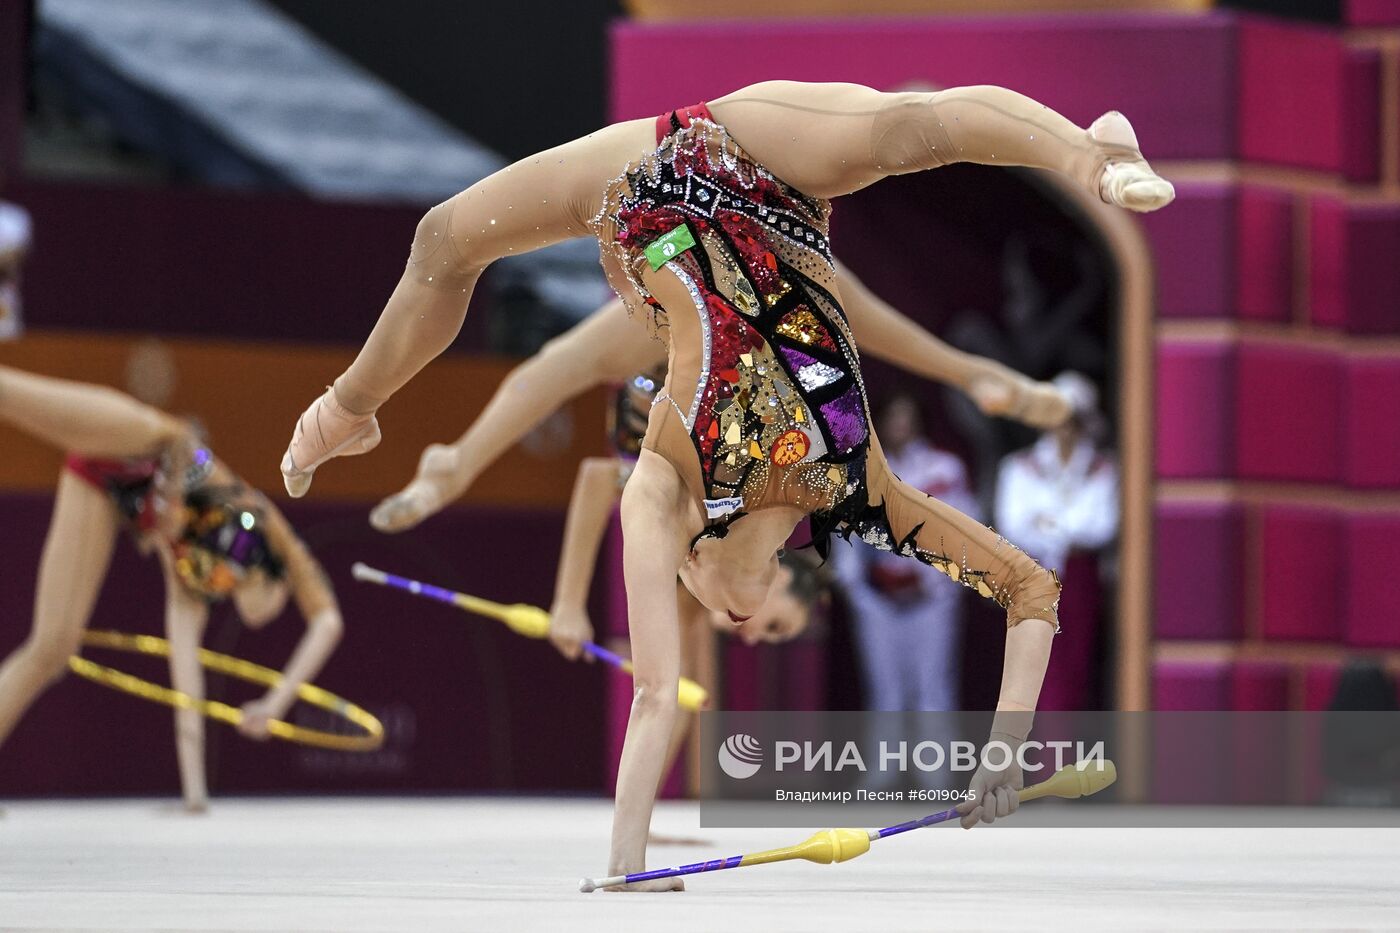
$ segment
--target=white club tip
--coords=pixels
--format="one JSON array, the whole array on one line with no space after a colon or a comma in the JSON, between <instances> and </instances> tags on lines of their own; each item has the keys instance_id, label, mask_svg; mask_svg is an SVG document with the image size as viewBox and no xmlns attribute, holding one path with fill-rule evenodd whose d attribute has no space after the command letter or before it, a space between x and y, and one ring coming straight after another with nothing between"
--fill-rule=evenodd
<instances>
[{"instance_id":1,"label":"white club tip","mask_svg":"<svg viewBox=\"0 0 1400 933\"><path fill-rule=\"evenodd\" d=\"M579 891L583 893L590 893L596 890L596 883L591 879L585 878L580 880L579 885Z\"/></svg>"},{"instance_id":2,"label":"white club tip","mask_svg":"<svg viewBox=\"0 0 1400 933\"><path fill-rule=\"evenodd\" d=\"M362 562L357 562L353 564L351 569L353 578L357 580L378 583L382 584L386 582L387 576L384 572L371 567Z\"/></svg>"}]
</instances>

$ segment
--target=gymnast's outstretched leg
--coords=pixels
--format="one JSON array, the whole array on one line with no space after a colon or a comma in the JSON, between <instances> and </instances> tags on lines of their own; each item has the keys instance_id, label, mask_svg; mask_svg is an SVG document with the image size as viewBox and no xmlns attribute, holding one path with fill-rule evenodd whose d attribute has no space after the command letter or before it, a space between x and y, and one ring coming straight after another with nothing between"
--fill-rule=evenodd
<instances>
[{"instance_id":1,"label":"gymnast's outstretched leg","mask_svg":"<svg viewBox=\"0 0 1400 933\"><path fill-rule=\"evenodd\" d=\"M959 87L936 92L883 93L860 85L772 81L753 85L710 103L712 113L751 156L789 184L812 196L833 197L856 191L883 178L961 162L1043 168L1067 175L1107 202L1139 211L1159 209L1173 199L1172 185L1153 173L1139 151L1133 128L1121 114L1109 111L1084 130L1043 104L1014 91L994 86Z\"/></svg>"},{"instance_id":2,"label":"gymnast's outstretched leg","mask_svg":"<svg viewBox=\"0 0 1400 933\"><path fill-rule=\"evenodd\" d=\"M164 446L188 432L179 420L111 388L45 376L0 365L0 422L9 423L24 432L66 452L101 458L145 457L158 453Z\"/></svg>"}]
</instances>

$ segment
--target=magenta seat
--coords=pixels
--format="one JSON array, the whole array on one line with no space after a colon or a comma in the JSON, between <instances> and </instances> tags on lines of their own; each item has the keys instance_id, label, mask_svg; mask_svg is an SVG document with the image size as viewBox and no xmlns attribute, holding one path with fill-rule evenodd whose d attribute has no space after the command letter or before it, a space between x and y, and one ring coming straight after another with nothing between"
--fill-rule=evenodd
<instances>
[{"instance_id":1,"label":"magenta seat","mask_svg":"<svg viewBox=\"0 0 1400 933\"><path fill-rule=\"evenodd\" d=\"M1266 639L1286 641L1335 641L1341 638L1344 609L1343 574L1346 563L1341 513L1326 509L1274 505L1265 508L1261 521L1262 575L1260 582L1262 593L1261 632Z\"/></svg>"},{"instance_id":2,"label":"magenta seat","mask_svg":"<svg viewBox=\"0 0 1400 933\"><path fill-rule=\"evenodd\" d=\"M1245 187L1239 190L1237 201L1237 224L1236 304L1239 316L1244 319L1283 322L1292 318L1294 262L1293 225L1294 199L1291 193L1269 188Z\"/></svg>"},{"instance_id":3,"label":"magenta seat","mask_svg":"<svg viewBox=\"0 0 1400 933\"><path fill-rule=\"evenodd\" d=\"M1344 46L1338 37L1321 27L1287 25L1262 19L1241 19L1237 49L1239 93L1238 156L1243 161L1290 165L1328 171L1343 169L1342 114L1350 104L1345 101ZM1302 117L1306 114L1307 132L1299 132Z\"/></svg>"},{"instance_id":4,"label":"magenta seat","mask_svg":"<svg viewBox=\"0 0 1400 933\"><path fill-rule=\"evenodd\" d=\"M1235 640L1242 635L1242 578L1243 515L1239 505L1213 502L1170 502L1157 504L1154 528L1155 538L1154 613L1156 638L1163 639Z\"/></svg>"},{"instance_id":5,"label":"magenta seat","mask_svg":"<svg viewBox=\"0 0 1400 933\"><path fill-rule=\"evenodd\" d=\"M1400 591L1400 512L1387 514L1354 514L1345 522L1346 556L1342 584L1345 589L1345 639L1348 644L1359 647L1400 648L1400 617L1395 610Z\"/></svg>"},{"instance_id":6,"label":"magenta seat","mask_svg":"<svg viewBox=\"0 0 1400 933\"><path fill-rule=\"evenodd\" d=\"M1309 227L1308 232L1308 316L1310 321L1321 326L1343 327L1347 317L1347 237L1348 229L1346 205L1342 201L1325 197L1313 197L1308 202Z\"/></svg>"},{"instance_id":7,"label":"magenta seat","mask_svg":"<svg viewBox=\"0 0 1400 933\"><path fill-rule=\"evenodd\" d=\"M1346 481L1353 488L1400 488L1400 357L1364 357L1348 360L1347 365L1344 411L1346 439Z\"/></svg>"},{"instance_id":8,"label":"magenta seat","mask_svg":"<svg viewBox=\"0 0 1400 933\"><path fill-rule=\"evenodd\" d=\"M1380 139L1381 59L1378 50L1371 48L1348 48L1345 53L1343 67L1344 109L1342 113L1342 146L1343 172L1349 182L1364 184L1376 182L1379 178L1381 143Z\"/></svg>"},{"instance_id":9,"label":"magenta seat","mask_svg":"<svg viewBox=\"0 0 1400 933\"><path fill-rule=\"evenodd\" d=\"M1336 354L1326 349L1246 342L1238 348L1237 476L1242 479L1299 481L1322 483L1337 482L1341 477L1341 400L1342 366Z\"/></svg>"},{"instance_id":10,"label":"magenta seat","mask_svg":"<svg viewBox=\"0 0 1400 933\"><path fill-rule=\"evenodd\" d=\"M1343 324L1348 332L1360 335L1400 335L1400 275L1396 274L1396 261L1400 254L1400 206L1392 204L1353 205L1348 209L1345 241L1345 274L1350 286L1347 291Z\"/></svg>"},{"instance_id":11,"label":"magenta seat","mask_svg":"<svg viewBox=\"0 0 1400 933\"><path fill-rule=\"evenodd\" d=\"M1153 708L1160 711L1203 711L1226 710L1231 709L1231 666L1228 662L1204 661L1194 662L1172 661L1158 661L1153 667Z\"/></svg>"},{"instance_id":12,"label":"magenta seat","mask_svg":"<svg viewBox=\"0 0 1400 933\"><path fill-rule=\"evenodd\" d=\"M1157 361L1155 406L1157 474L1164 478L1228 478L1234 474L1235 349L1231 344L1220 342L1159 343L1156 352Z\"/></svg>"},{"instance_id":13,"label":"magenta seat","mask_svg":"<svg viewBox=\"0 0 1400 933\"><path fill-rule=\"evenodd\" d=\"M1284 711L1291 708L1291 668L1283 663L1260 661L1239 661L1234 666L1231 688L1232 709L1246 711Z\"/></svg>"},{"instance_id":14,"label":"magenta seat","mask_svg":"<svg viewBox=\"0 0 1400 933\"><path fill-rule=\"evenodd\" d=\"M1162 318L1235 317L1235 223L1236 201L1233 187L1228 185L1192 183L1178 186L1176 199L1169 210L1144 215L1141 220L1150 240L1156 269L1157 311Z\"/></svg>"}]
</instances>

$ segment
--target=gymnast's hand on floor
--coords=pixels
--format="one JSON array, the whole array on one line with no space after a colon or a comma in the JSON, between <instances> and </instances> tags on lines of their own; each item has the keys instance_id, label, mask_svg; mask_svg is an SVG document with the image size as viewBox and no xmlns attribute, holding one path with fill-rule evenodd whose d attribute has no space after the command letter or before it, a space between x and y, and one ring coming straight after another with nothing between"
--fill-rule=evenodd
<instances>
[{"instance_id":1,"label":"gymnast's hand on floor","mask_svg":"<svg viewBox=\"0 0 1400 933\"><path fill-rule=\"evenodd\" d=\"M1019 791L1024 786L1021 766L1014 759L1006 769L998 770L987 768L985 751L983 763L974 774L968 789L974 795L954 808L961 816L961 826L968 830L980 822L990 824L1015 812L1019 805ZM1001 757L994 751L992 760L1000 763Z\"/></svg>"},{"instance_id":2,"label":"gymnast's hand on floor","mask_svg":"<svg viewBox=\"0 0 1400 933\"><path fill-rule=\"evenodd\" d=\"M968 394L983 413L990 416L1006 417L1041 430L1058 427L1070 417L1072 409L1069 399L1052 384L1030 380L1015 373L988 372L977 376L968 387Z\"/></svg>"},{"instance_id":3,"label":"gymnast's hand on floor","mask_svg":"<svg viewBox=\"0 0 1400 933\"><path fill-rule=\"evenodd\" d=\"M582 642L593 641L594 631L586 610L578 607L556 604L551 609L548 639L560 653L570 660L576 660L582 655L585 660L591 663L595 660L592 654L585 654L582 650Z\"/></svg>"},{"instance_id":4,"label":"gymnast's hand on floor","mask_svg":"<svg viewBox=\"0 0 1400 933\"><path fill-rule=\"evenodd\" d=\"M433 444L426 448L420 458L417 474L412 482L401 491L382 500L371 512L370 523L377 530L387 533L395 533L411 529L440 510L464 493L467 485L460 472L460 457L458 449L453 445Z\"/></svg>"}]
</instances>

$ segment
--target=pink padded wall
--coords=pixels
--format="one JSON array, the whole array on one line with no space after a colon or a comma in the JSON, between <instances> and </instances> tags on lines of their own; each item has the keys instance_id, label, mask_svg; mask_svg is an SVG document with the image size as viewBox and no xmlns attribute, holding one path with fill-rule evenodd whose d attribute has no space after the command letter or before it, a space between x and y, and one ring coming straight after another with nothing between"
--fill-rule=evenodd
<instances>
[{"instance_id":1,"label":"pink padded wall","mask_svg":"<svg viewBox=\"0 0 1400 933\"><path fill-rule=\"evenodd\" d=\"M1347 211L1347 232L1344 239L1346 262L1344 269L1345 280L1348 284L1345 325L1348 332L1359 335L1400 335L1400 263L1400 204L1353 204Z\"/></svg>"},{"instance_id":2,"label":"pink padded wall","mask_svg":"<svg viewBox=\"0 0 1400 933\"><path fill-rule=\"evenodd\" d=\"M1354 358L1347 361L1345 419L1346 479L1351 488L1383 488L1400 489L1400 356Z\"/></svg>"},{"instance_id":3,"label":"pink padded wall","mask_svg":"<svg viewBox=\"0 0 1400 933\"><path fill-rule=\"evenodd\" d=\"M764 80L853 81L881 89L896 89L914 82L947 86L994 82L1035 96L1084 126L1111 106L1131 116L1143 144L1158 158L1229 158L1234 152L1233 46L1235 19L1219 14L1200 16L1113 14L1069 17L1036 16L808 21L619 22L612 29L611 115L615 120L649 116ZM698 50L678 57L678 49Z\"/></svg>"},{"instance_id":4,"label":"pink padded wall","mask_svg":"<svg viewBox=\"0 0 1400 933\"><path fill-rule=\"evenodd\" d=\"M1348 48L1344 54L1344 99L1341 130L1342 134L1343 171L1348 181L1355 183L1373 183L1379 179L1380 146L1381 59L1378 50L1371 48Z\"/></svg>"},{"instance_id":5,"label":"pink padded wall","mask_svg":"<svg viewBox=\"0 0 1400 933\"><path fill-rule=\"evenodd\" d=\"M1312 711L1326 710L1331 701L1341 669L1339 665L1329 662L1309 664L1304 671L1302 709Z\"/></svg>"},{"instance_id":6,"label":"pink padded wall","mask_svg":"<svg viewBox=\"0 0 1400 933\"><path fill-rule=\"evenodd\" d=\"M1141 223L1150 240L1156 268L1157 311L1161 317L1231 317L1235 316L1236 236L1236 202L1233 186L1221 184L1183 183L1177 187L1177 197L1170 209L1141 216Z\"/></svg>"},{"instance_id":7,"label":"pink padded wall","mask_svg":"<svg viewBox=\"0 0 1400 933\"><path fill-rule=\"evenodd\" d=\"M1291 708L1290 694L1291 668L1284 663L1256 661L1238 661L1234 666L1231 687L1231 709L1257 711L1283 711Z\"/></svg>"},{"instance_id":8,"label":"pink padded wall","mask_svg":"<svg viewBox=\"0 0 1400 933\"><path fill-rule=\"evenodd\" d=\"M1344 46L1334 33L1320 27L1289 25L1264 19L1246 18L1239 22L1237 82L1239 87L1238 156L1245 161L1290 165L1337 172L1343 168L1342 117L1345 100Z\"/></svg>"},{"instance_id":9,"label":"pink padded wall","mask_svg":"<svg viewBox=\"0 0 1400 933\"><path fill-rule=\"evenodd\" d=\"M1245 186L1238 190L1236 218L1237 230L1235 302L1239 316L1244 319L1283 322L1292 317L1294 278L1294 200L1291 193L1269 188Z\"/></svg>"},{"instance_id":10,"label":"pink padded wall","mask_svg":"<svg viewBox=\"0 0 1400 933\"><path fill-rule=\"evenodd\" d=\"M1343 327L1347 316L1347 277L1349 270L1347 264L1347 207L1342 200L1316 196L1309 201L1308 255L1309 259L1308 284L1309 320L1315 324L1327 327Z\"/></svg>"},{"instance_id":11,"label":"pink padded wall","mask_svg":"<svg viewBox=\"0 0 1400 933\"><path fill-rule=\"evenodd\" d=\"M1236 350L1231 344L1211 342L1160 342L1156 354L1155 429L1157 475L1166 478L1222 478L1234 474L1234 431L1233 418L1236 394Z\"/></svg>"},{"instance_id":12,"label":"pink padded wall","mask_svg":"<svg viewBox=\"0 0 1400 933\"><path fill-rule=\"evenodd\" d=\"M1337 355L1329 350L1279 344L1241 343L1238 352L1237 466L1240 479L1334 482L1340 478L1342 367Z\"/></svg>"},{"instance_id":13,"label":"pink padded wall","mask_svg":"<svg viewBox=\"0 0 1400 933\"><path fill-rule=\"evenodd\" d=\"M1359 647L1400 648L1400 571L1400 512L1384 514L1359 514L1351 516L1345 523L1346 547L1346 562L1341 583L1345 589L1346 639L1348 644Z\"/></svg>"},{"instance_id":14,"label":"pink padded wall","mask_svg":"<svg viewBox=\"0 0 1400 933\"><path fill-rule=\"evenodd\" d=\"M1342 519L1339 513L1325 509L1272 505L1263 508L1261 528L1263 576L1260 582L1262 590L1262 634L1266 639L1285 641L1337 641L1342 637L1343 602L1343 582L1347 563Z\"/></svg>"},{"instance_id":15,"label":"pink padded wall","mask_svg":"<svg viewBox=\"0 0 1400 933\"><path fill-rule=\"evenodd\" d=\"M1160 639L1233 640L1242 635L1243 517L1240 506L1228 503L1167 502L1157 504L1154 526L1154 635Z\"/></svg>"},{"instance_id":16,"label":"pink padded wall","mask_svg":"<svg viewBox=\"0 0 1400 933\"><path fill-rule=\"evenodd\" d=\"M1158 710L1183 711L1209 711L1229 709L1231 696L1231 665L1227 662L1202 661L1196 662L1159 661L1153 667L1153 709Z\"/></svg>"},{"instance_id":17,"label":"pink padded wall","mask_svg":"<svg viewBox=\"0 0 1400 933\"><path fill-rule=\"evenodd\" d=\"M1349 25L1365 27L1372 26L1400 25L1400 0L1344 0L1344 19Z\"/></svg>"},{"instance_id":18,"label":"pink padded wall","mask_svg":"<svg viewBox=\"0 0 1400 933\"><path fill-rule=\"evenodd\" d=\"M1396 274L1396 257L1400 255L1400 206L1393 204L1348 204L1336 199L1317 197L1310 203L1310 319L1318 325L1341 328L1358 335L1400 334L1400 274Z\"/></svg>"}]
</instances>

